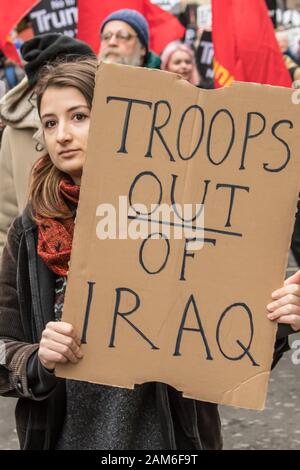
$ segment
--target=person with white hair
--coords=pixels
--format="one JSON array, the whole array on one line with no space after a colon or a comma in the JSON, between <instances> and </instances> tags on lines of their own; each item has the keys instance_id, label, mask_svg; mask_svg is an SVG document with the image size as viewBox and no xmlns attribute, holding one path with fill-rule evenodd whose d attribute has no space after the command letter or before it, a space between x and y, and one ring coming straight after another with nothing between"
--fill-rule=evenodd
<instances>
[{"instance_id":1,"label":"person with white hair","mask_svg":"<svg viewBox=\"0 0 300 470\"><path fill-rule=\"evenodd\" d=\"M100 50L98 57L99 61L151 68L160 68L160 58L156 54L149 50L149 26L144 16L136 10L128 9L122 9L112 13L105 18L100 27L100 35L101 39Z\"/></svg>"}]
</instances>

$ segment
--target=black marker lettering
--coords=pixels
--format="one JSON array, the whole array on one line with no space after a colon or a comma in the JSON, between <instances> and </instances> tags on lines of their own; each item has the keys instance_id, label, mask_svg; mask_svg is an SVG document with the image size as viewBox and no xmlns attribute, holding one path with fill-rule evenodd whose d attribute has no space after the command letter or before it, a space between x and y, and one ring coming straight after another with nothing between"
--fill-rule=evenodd
<instances>
[{"instance_id":1,"label":"black marker lettering","mask_svg":"<svg viewBox=\"0 0 300 470\"><path fill-rule=\"evenodd\" d=\"M202 337L205 347L207 356L206 359L209 360L213 360L203 327L194 297L195 296L191 295L186 305L178 333L174 355L175 356L181 356L180 349L182 339L182 335L183 331L191 331L200 333ZM192 304L196 317L198 325L198 328L188 328L184 326L185 324L190 304Z\"/></svg>"},{"instance_id":2,"label":"black marker lettering","mask_svg":"<svg viewBox=\"0 0 300 470\"><path fill-rule=\"evenodd\" d=\"M139 253L139 260L140 264L147 273L151 275L160 273L165 267L167 263L169 257L170 251L170 243L168 239L163 233L159 232L160 233L153 233L151 234L142 242L141 247ZM161 238L165 240L167 246L167 250L166 254L165 259L160 267L155 271L150 271L146 266L144 262L143 255L143 251L145 246L147 242L153 235L157 235L161 236Z\"/></svg>"},{"instance_id":3,"label":"black marker lettering","mask_svg":"<svg viewBox=\"0 0 300 470\"><path fill-rule=\"evenodd\" d=\"M88 281L88 297L87 301L85 314L83 328L81 338L81 343L83 344L87 344L87 340L86 340L88 324L90 311L92 300L93 294L93 290L95 283L95 282Z\"/></svg>"},{"instance_id":4,"label":"black marker lettering","mask_svg":"<svg viewBox=\"0 0 300 470\"><path fill-rule=\"evenodd\" d=\"M152 158L152 151L154 132L156 132L164 147L168 154L171 161L176 162L160 130L165 127L168 123L170 119L172 113L170 104L166 100L162 100L155 103L152 123L150 132L149 143L147 151L145 157ZM158 112L158 110L161 105L164 105L168 111L168 115L165 121L161 125L157 125L156 121Z\"/></svg>"},{"instance_id":5,"label":"black marker lettering","mask_svg":"<svg viewBox=\"0 0 300 470\"><path fill-rule=\"evenodd\" d=\"M129 315L133 314L139 308L140 304L140 299L138 295L132 290L128 288L116 288L116 300L114 312L113 319L112 331L109 346L111 348L115 347L115 338L116 330L117 318L120 317L124 320L150 345L152 349L158 350L159 348L154 345L145 335L142 331L137 328L131 321L126 318ZM123 312L123 313L119 311L121 300L121 295L126 292L129 293L135 298L135 306L131 310L127 312Z\"/></svg>"},{"instance_id":6,"label":"black marker lettering","mask_svg":"<svg viewBox=\"0 0 300 470\"><path fill-rule=\"evenodd\" d=\"M112 96L108 96L107 99L107 103L111 102L112 101L117 101L126 102L128 103L124 121L122 133L122 138L120 147L117 153L122 153L127 154L126 143L129 124L131 113L132 105L135 104L145 105L151 109L152 107L152 103L147 101L139 100L135 99L127 98Z\"/></svg>"},{"instance_id":7,"label":"black marker lettering","mask_svg":"<svg viewBox=\"0 0 300 470\"><path fill-rule=\"evenodd\" d=\"M231 217L234 201L235 196L236 192L235 193L236 189L238 189L243 190L249 192L250 188L249 187L236 185L230 184L217 184L216 187L217 191L220 188L228 188L231 190L230 195L230 200L228 214L227 220L225 226L226 227L231 227Z\"/></svg>"},{"instance_id":8,"label":"black marker lettering","mask_svg":"<svg viewBox=\"0 0 300 470\"><path fill-rule=\"evenodd\" d=\"M197 151L202 141L204 133L204 124L205 126L204 117L204 112L202 108L200 106L196 105L192 105L186 109L183 114L180 120L178 132L177 137L177 150L179 155L182 160L189 160L193 158ZM197 110L200 112L201 118L201 128L199 137L198 141L195 146L195 147L191 152L190 150L190 155L186 156L185 157L181 151L180 143L182 126L186 117L186 115L193 109Z\"/></svg>"},{"instance_id":9,"label":"black marker lettering","mask_svg":"<svg viewBox=\"0 0 300 470\"><path fill-rule=\"evenodd\" d=\"M215 165L219 165L223 163L226 159L228 156L234 143L235 137L235 125L234 120L231 114L228 110L224 109L219 109L214 115L211 120L208 133L207 144L207 154L209 161ZM212 132L213 126L217 118L221 113L223 113L228 116L231 124L232 129L231 132L231 136L229 144L224 156L218 161L216 161L212 158L211 153L211 146Z\"/></svg>"},{"instance_id":10,"label":"black marker lettering","mask_svg":"<svg viewBox=\"0 0 300 470\"><path fill-rule=\"evenodd\" d=\"M264 132L266 125L266 120L264 116L261 113L257 112L248 112L247 115L246 127L244 140L243 145L241 160L240 170L244 170L245 168L245 160L248 143L249 139L255 138L262 134ZM251 135L251 130L252 116L255 115L259 117L262 121L262 126L258 131L254 132Z\"/></svg>"},{"instance_id":11,"label":"black marker lettering","mask_svg":"<svg viewBox=\"0 0 300 470\"><path fill-rule=\"evenodd\" d=\"M179 175L172 174L172 181L170 197L172 206L173 209L178 218L180 218L183 222L187 223L195 221L200 215L203 209L206 200L208 189L209 183L212 181L208 180L204 180L204 184L205 184L201 203L202 205L199 210L199 211L195 216L190 219L186 219L179 214L178 211L175 199L175 191L176 183L178 176Z\"/></svg>"},{"instance_id":12,"label":"black marker lettering","mask_svg":"<svg viewBox=\"0 0 300 470\"><path fill-rule=\"evenodd\" d=\"M145 171L138 174L135 178L130 187L129 194L129 203L132 209L135 211L137 215L150 215L157 210L157 209L160 205L162 200L163 190L162 185L159 179L153 172L149 171ZM145 213L141 213L140 211L136 210L133 204L132 205L132 200L133 192L137 183L140 179L145 177L149 177L149 176L153 178L158 184L159 188L159 198L157 203L153 210L149 212Z\"/></svg>"},{"instance_id":13,"label":"black marker lettering","mask_svg":"<svg viewBox=\"0 0 300 470\"><path fill-rule=\"evenodd\" d=\"M290 149L288 145L283 139L276 135L276 132L277 128L283 124L287 124L291 130L294 127L292 122L288 120L283 120L275 123L272 128L272 135L283 144L286 149L287 154L285 162L279 167L275 168L270 168L268 163L263 163L263 167L266 171L273 172L279 172L283 170L287 165L290 159L290 153L291 155Z\"/></svg>"},{"instance_id":14,"label":"black marker lettering","mask_svg":"<svg viewBox=\"0 0 300 470\"><path fill-rule=\"evenodd\" d=\"M254 359L250 353L250 349L252 342L254 334L254 328L251 310L249 308L245 303L234 303L225 309L220 318L217 326L216 335L217 342L219 349L223 356L229 360L234 361L240 360L247 355L252 363L253 366L259 366ZM241 355L235 356L230 356L225 353L221 345L220 335L221 327L222 323L227 315L231 310L237 308L242 308L246 313L249 319L250 331L250 338L248 346L246 348L240 340L236 341L243 351Z\"/></svg>"}]
</instances>

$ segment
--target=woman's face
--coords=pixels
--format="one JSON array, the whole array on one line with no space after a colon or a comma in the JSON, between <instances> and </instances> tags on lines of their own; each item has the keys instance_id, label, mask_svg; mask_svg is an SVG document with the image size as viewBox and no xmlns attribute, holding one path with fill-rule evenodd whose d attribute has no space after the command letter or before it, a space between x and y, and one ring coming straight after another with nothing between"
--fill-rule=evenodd
<instances>
[{"instance_id":1,"label":"woman's face","mask_svg":"<svg viewBox=\"0 0 300 470\"><path fill-rule=\"evenodd\" d=\"M83 166L85 160L89 127L90 123L90 110L87 102L83 94L76 87L48 87L42 98L40 108L40 113L46 146L50 157L54 165L60 170L68 174L73 180L75 184L80 184Z\"/></svg>"},{"instance_id":2,"label":"woman's face","mask_svg":"<svg viewBox=\"0 0 300 470\"><path fill-rule=\"evenodd\" d=\"M185 51L178 50L173 53L169 61L168 66L168 71L176 73L180 75L185 79L189 81L191 78L191 76L193 68L193 63L191 58L188 53L184 52Z\"/></svg>"}]
</instances>

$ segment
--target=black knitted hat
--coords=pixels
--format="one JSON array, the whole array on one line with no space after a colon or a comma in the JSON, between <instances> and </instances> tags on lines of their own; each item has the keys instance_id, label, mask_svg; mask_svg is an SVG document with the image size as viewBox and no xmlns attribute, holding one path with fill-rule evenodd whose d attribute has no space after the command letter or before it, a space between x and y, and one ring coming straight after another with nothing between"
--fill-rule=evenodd
<instances>
[{"instance_id":1,"label":"black knitted hat","mask_svg":"<svg viewBox=\"0 0 300 470\"><path fill-rule=\"evenodd\" d=\"M47 63L55 60L60 57L64 57L67 59L72 59L84 55L96 57L92 49L85 43L76 39L57 33L48 33L50 34L38 35L24 43L21 48L21 55L26 62L25 69L29 84L31 86L35 85L41 67Z\"/></svg>"}]
</instances>

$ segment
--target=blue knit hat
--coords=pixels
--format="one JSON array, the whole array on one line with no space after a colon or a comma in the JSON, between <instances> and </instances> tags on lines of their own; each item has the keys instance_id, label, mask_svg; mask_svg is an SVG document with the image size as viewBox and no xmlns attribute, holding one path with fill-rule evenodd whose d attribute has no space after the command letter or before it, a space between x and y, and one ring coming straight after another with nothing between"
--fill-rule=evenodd
<instances>
[{"instance_id":1,"label":"blue knit hat","mask_svg":"<svg viewBox=\"0 0 300 470\"><path fill-rule=\"evenodd\" d=\"M146 52L148 52L149 42L149 27L147 22L145 18L142 14L135 10L129 9L122 9L117 11L116 11L111 14L105 18L100 28L100 32L101 34L106 24L111 21L121 21L125 22L131 26L137 34L138 37L142 45L146 48Z\"/></svg>"}]
</instances>

